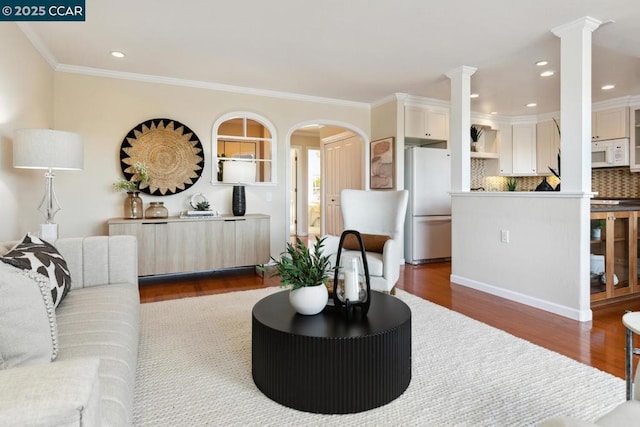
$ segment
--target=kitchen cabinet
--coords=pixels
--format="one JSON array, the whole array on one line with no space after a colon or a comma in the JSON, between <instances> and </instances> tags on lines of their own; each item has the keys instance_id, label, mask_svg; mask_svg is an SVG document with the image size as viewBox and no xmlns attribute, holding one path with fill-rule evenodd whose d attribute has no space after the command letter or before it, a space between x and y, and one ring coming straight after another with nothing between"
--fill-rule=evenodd
<instances>
[{"instance_id":1,"label":"kitchen cabinet","mask_svg":"<svg viewBox=\"0 0 640 427\"><path fill-rule=\"evenodd\" d=\"M633 172L640 172L640 106L630 108L630 170Z\"/></svg>"},{"instance_id":2,"label":"kitchen cabinet","mask_svg":"<svg viewBox=\"0 0 640 427\"><path fill-rule=\"evenodd\" d=\"M592 114L592 140L596 141L629 137L629 115L627 107L622 107L594 112Z\"/></svg>"},{"instance_id":3,"label":"kitchen cabinet","mask_svg":"<svg viewBox=\"0 0 640 427\"><path fill-rule=\"evenodd\" d=\"M552 168L558 172L558 155L560 148L560 135L556 126L556 123L552 120L540 122L536 125L536 169L539 174L545 174L550 173L549 168Z\"/></svg>"},{"instance_id":4,"label":"kitchen cabinet","mask_svg":"<svg viewBox=\"0 0 640 427\"><path fill-rule=\"evenodd\" d=\"M438 140L449 140L449 113L445 110L439 110L423 107L405 106L405 137Z\"/></svg>"},{"instance_id":5,"label":"kitchen cabinet","mask_svg":"<svg viewBox=\"0 0 640 427\"><path fill-rule=\"evenodd\" d=\"M506 176L519 176L536 175L536 124L514 124L512 128L510 144L503 140L500 148L500 174Z\"/></svg>"},{"instance_id":6,"label":"kitchen cabinet","mask_svg":"<svg viewBox=\"0 0 640 427\"><path fill-rule=\"evenodd\" d=\"M590 240L591 268L591 302L598 302L633 294L638 292L638 272L637 251L638 239L637 235L638 225L638 211L615 211L611 212L591 212L591 229L602 226L600 236L595 236L592 232Z\"/></svg>"},{"instance_id":7,"label":"kitchen cabinet","mask_svg":"<svg viewBox=\"0 0 640 427\"><path fill-rule=\"evenodd\" d=\"M253 214L240 217L230 216L199 218L178 218L134 220L120 219L109 220L109 235L134 235L138 241L138 274L142 276L203 271L264 264L270 260L270 220L268 215Z\"/></svg>"}]
</instances>

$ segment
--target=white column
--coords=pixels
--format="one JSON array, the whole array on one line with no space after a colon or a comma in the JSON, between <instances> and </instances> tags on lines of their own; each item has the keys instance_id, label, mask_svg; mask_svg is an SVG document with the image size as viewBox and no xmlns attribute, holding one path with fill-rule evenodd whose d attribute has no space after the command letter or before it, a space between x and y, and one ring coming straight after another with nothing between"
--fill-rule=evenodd
<instances>
[{"instance_id":1,"label":"white column","mask_svg":"<svg viewBox=\"0 0 640 427\"><path fill-rule=\"evenodd\" d=\"M446 75L451 81L450 134L449 139L449 148L451 152L451 180L452 192L466 192L470 191L470 177L471 173L470 156L470 129L471 123L470 112L470 79L477 69L477 68L466 66L461 66L446 73Z\"/></svg>"},{"instance_id":2,"label":"white column","mask_svg":"<svg viewBox=\"0 0 640 427\"><path fill-rule=\"evenodd\" d=\"M601 21L590 17L584 17L550 30L561 39L561 182L561 190L565 192L586 193L591 192L591 79L592 32L600 26Z\"/></svg>"}]
</instances>

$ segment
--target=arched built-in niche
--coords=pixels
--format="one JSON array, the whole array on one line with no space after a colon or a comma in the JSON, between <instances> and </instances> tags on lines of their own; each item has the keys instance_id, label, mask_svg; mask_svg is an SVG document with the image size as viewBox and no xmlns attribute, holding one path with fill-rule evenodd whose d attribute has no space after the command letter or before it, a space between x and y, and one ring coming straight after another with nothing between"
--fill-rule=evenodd
<instances>
[{"instance_id":1,"label":"arched built-in niche","mask_svg":"<svg viewBox=\"0 0 640 427\"><path fill-rule=\"evenodd\" d=\"M224 115L217 119L213 126L212 133L212 184L232 182L225 178L224 169L225 163L232 161L253 166L249 169L251 176L244 175L243 180L252 185L271 184L276 184L277 138L275 128L270 121L263 117L254 113L244 112L232 112Z\"/></svg>"}]
</instances>

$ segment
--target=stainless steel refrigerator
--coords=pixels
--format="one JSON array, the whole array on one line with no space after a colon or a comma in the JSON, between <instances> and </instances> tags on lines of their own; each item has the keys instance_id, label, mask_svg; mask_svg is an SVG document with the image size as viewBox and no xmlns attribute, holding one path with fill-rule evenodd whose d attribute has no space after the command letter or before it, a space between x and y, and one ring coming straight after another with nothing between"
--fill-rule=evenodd
<instances>
[{"instance_id":1,"label":"stainless steel refrigerator","mask_svg":"<svg viewBox=\"0 0 640 427\"><path fill-rule=\"evenodd\" d=\"M449 150L436 148L410 147L405 150L405 187L409 192L409 199L405 224L405 261L411 264L416 264L451 259L451 156Z\"/></svg>"}]
</instances>

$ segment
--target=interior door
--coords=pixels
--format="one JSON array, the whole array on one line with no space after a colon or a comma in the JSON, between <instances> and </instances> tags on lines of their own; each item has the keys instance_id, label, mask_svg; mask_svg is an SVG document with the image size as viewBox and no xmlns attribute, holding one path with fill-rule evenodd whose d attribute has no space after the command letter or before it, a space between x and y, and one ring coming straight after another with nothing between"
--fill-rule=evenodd
<instances>
[{"instance_id":1,"label":"interior door","mask_svg":"<svg viewBox=\"0 0 640 427\"><path fill-rule=\"evenodd\" d=\"M343 152L343 146L341 141L325 144L324 149L324 159L322 176L326 184L325 189L325 227L324 234L337 235L341 234L342 230L342 219L340 211L340 180L341 166L340 159Z\"/></svg>"},{"instance_id":2,"label":"interior door","mask_svg":"<svg viewBox=\"0 0 640 427\"><path fill-rule=\"evenodd\" d=\"M325 234L340 235L344 229L340 206L340 193L342 189L364 189L363 171L364 155L362 138L352 135L339 140L323 144L324 160L322 167L322 174L324 182L326 182L325 201Z\"/></svg>"}]
</instances>

